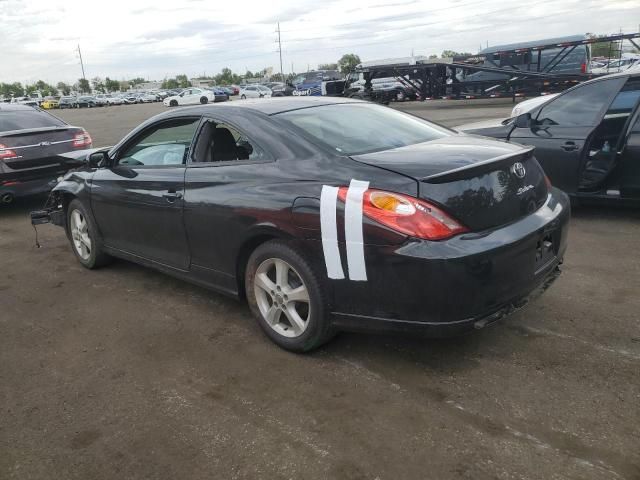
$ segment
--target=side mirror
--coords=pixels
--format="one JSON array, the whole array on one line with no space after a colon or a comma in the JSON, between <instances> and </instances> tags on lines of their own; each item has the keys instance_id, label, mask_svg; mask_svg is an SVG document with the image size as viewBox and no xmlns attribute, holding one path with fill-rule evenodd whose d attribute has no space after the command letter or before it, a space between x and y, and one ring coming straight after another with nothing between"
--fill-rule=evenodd
<instances>
[{"instance_id":1,"label":"side mirror","mask_svg":"<svg viewBox=\"0 0 640 480\"><path fill-rule=\"evenodd\" d=\"M87 155L86 160L87 165L91 168L98 168L107 164L109 159L106 151L97 151L99 152L94 152Z\"/></svg>"},{"instance_id":2,"label":"side mirror","mask_svg":"<svg viewBox=\"0 0 640 480\"><path fill-rule=\"evenodd\" d=\"M516 128L527 128L531 127L532 122L532 118L531 113L527 112L516 117L515 120L514 124Z\"/></svg>"}]
</instances>

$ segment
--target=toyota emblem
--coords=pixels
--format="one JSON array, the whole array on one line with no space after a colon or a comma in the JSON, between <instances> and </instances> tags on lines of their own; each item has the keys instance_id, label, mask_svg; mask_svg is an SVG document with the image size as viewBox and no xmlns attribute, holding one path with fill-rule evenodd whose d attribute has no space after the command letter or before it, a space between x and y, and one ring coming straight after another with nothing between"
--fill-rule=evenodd
<instances>
[{"instance_id":1,"label":"toyota emblem","mask_svg":"<svg viewBox=\"0 0 640 480\"><path fill-rule=\"evenodd\" d=\"M523 164L519 162L515 163L511 168L512 173L517 177L521 179L525 177L526 173L526 170Z\"/></svg>"}]
</instances>

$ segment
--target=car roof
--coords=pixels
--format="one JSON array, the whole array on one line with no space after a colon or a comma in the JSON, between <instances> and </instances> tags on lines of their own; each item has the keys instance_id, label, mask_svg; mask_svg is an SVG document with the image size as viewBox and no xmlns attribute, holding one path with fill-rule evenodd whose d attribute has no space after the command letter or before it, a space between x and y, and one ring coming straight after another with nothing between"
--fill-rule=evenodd
<instances>
[{"instance_id":1,"label":"car roof","mask_svg":"<svg viewBox=\"0 0 640 480\"><path fill-rule=\"evenodd\" d=\"M196 112L200 113L204 111L214 113L221 109L225 110L227 113L233 109L239 109L256 111L268 115L273 115L284 112L293 110L326 105L354 103L368 103L357 99L338 97L319 97L282 97L259 99L250 99L230 102L226 102L221 104L186 107L176 110L172 110L172 112L182 111L191 113ZM171 116L171 111L159 116Z\"/></svg>"},{"instance_id":2,"label":"car roof","mask_svg":"<svg viewBox=\"0 0 640 480\"><path fill-rule=\"evenodd\" d=\"M0 103L0 111L34 111L34 108L30 106L21 104L4 103Z\"/></svg>"}]
</instances>

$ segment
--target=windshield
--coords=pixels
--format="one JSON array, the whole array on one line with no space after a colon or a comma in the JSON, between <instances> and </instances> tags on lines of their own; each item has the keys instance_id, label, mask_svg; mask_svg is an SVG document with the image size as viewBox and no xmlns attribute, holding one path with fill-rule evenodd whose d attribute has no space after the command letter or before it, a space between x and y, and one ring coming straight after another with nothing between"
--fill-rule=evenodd
<instances>
[{"instance_id":1,"label":"windshield","mask_svg":"<svg viewBox=\"0 0 640 480\"><path fill-rule=\"evenodd\" d=\"M434 140L452 134L449 130L387 107L372 104L348 103L300 109L276 114L277 118L296 129L300 130L314 142L341 155L354 155L397 148Z\"/></svg>"},{"instance_id":2,"label":"windshield","mask_svg":"<svg viewBox=\"0 0 640 480\"><path fill-rule=\"evenodd\" d=\"M29 111L12 111L0 112L0 132L35 128L50 127L55 127L66 126L66 124L61 120L49 114L35 110Z\"/></svg>"}]
</instances>

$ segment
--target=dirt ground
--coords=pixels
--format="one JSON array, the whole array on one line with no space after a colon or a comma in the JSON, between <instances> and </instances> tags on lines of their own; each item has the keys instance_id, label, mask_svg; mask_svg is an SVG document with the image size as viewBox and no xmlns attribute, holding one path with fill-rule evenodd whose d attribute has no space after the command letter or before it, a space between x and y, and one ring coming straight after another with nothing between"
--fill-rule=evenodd
<instances>
[{"instance_id":1,"label":"dirt ground","mask_svg":"<svg viewBox=\"0 0 640 480\"><path fill-rule=\"evenodd\" d=\"M63 231L51 225L39 228L41 248L37 250L27 212L42 205L39 198L0 208L0 479L391 479L640 479L640 211L582 207L574 212L563 273L555 285L533 304L494 327L457 339L431 340L398 336L343 334L310 356L283 352L264 337L244 304L123 261L97 271L84 270L73 256ZM70 122L88 128L97 146L113 144L139 122L165 109L160 104L58 112ZM511 104L431 103L404 104L399 107L449 125L509 114Z\"/></svg>"}]
</instances>

